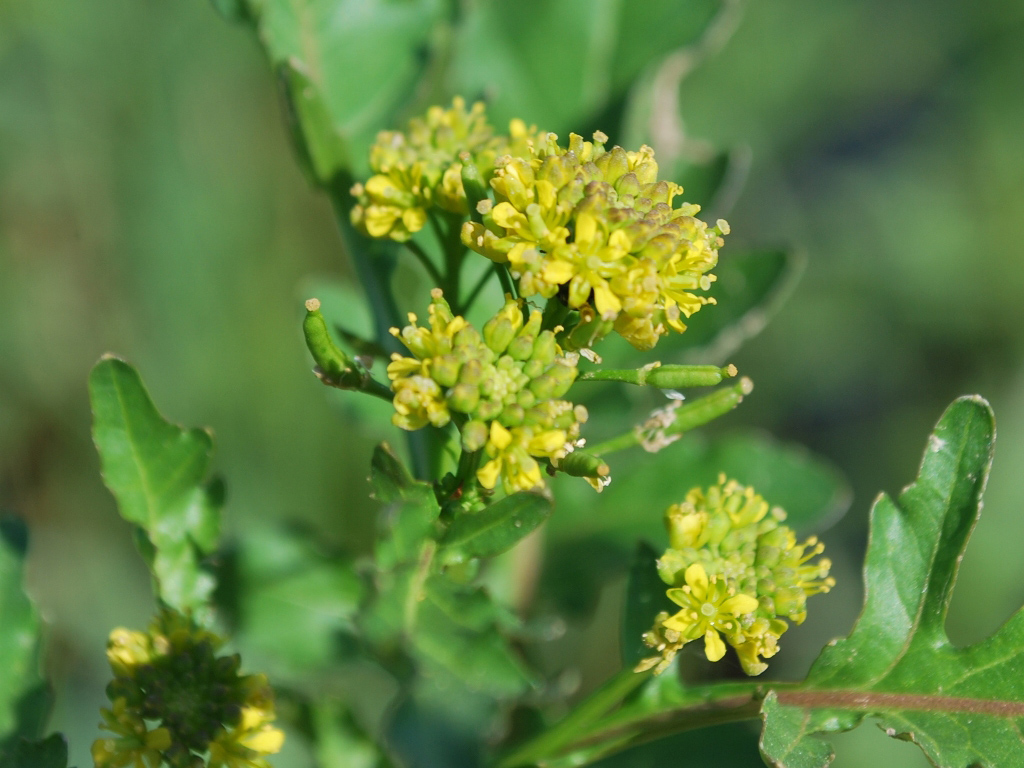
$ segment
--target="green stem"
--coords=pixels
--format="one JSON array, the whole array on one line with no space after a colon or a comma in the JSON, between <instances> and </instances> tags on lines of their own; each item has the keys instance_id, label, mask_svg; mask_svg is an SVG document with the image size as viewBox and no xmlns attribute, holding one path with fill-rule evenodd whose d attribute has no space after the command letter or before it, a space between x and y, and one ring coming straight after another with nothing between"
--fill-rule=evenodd
<instances>
[{"instance_id":1,"label":"green stem","mask_svg":"<svg viewBox=\"0 0 1024 768\"><path fill-rule=\"evenodd\" d=\"M575 740L582 728L592 723L610 710L651 676L646 673L635 673L630 668L620 672L578 705L562 720L533 739L512 752L497 763L496 768L509 768L536 764L546 756L554 754Z\"/></svg>"},{"instance_id":2,"label":"green stem","mask_svg":"<svg viewBox=\"0 0 1024 768\"><path fill-rule=\"evenodd\" d=\"M352 226L350 216L353 200L348 191L352 180L345 174L338 174L328 189L344 250L351 260L357 276L365 291L372 312L377 343L389 353L405 351L400 343L388 330L402 325L390 281L390 262L393 257L386 244L362 238ZM430 449L424 431L406 432L413 472L418 479L429 479L430 467Z\"/></svg>"},{"instance_id":3,"label":"green stem","mask_svg":"<svg viewBox=\"0 0 1024 768\"><path fill-rule=\"evenodd\" d=\"M658 423L658 419L652 416L645 424L635 426L632 431L587 448L587 452L594 456L600 456L642 444L649 446L649 450L655 451L670 443L668 439L705 424L731 411L752 391L753 385L749 378L744 377L731 386L719 389L708 395L678 407L673 412L662 409L658 414L665 419L665 423Z\"/></svg>"},{"instance_id":4,"label":"green stem","mask_svg":"<svg viewBox=\"0 0 1024 768\"><path fill-rule=\"evenodd\" d=\"M584 765L626 748L679 732L758 717L763 698L769 687L763 683L745 682L718 682L683 689L677 706L651 711L651 700L642 694L609 713L613 705L628 695L636 686L650 679L650 675L624 670L561 721L500 761L495 768L516 768L531 765L559 768ZM770 689L777 690L794 688L793 683L771 683ZM629 689L626 674L638 679Z\"/></svg>"},{"instance_id":5,"label":"green stem","mask_svg":"<svg viewBox=\"0 0 1024 768\"><path fill-rule=\"evenodd\" d=\"M502 287L503 293L510 295L514 298L519 298L514 283L506 265L495 263L494 268Z\"/></svg>"},{"instance_id":6,"label":"green stem","mask_svg":"<svg viewBox=\"0 0 1024 768\"><path fill-rule=\"evenodd\" d=\"M420 245L411 240L403 244L420 262L428 273L435 286L443 285L444 279L427 254Z\"/></svg>"}]
</instances>

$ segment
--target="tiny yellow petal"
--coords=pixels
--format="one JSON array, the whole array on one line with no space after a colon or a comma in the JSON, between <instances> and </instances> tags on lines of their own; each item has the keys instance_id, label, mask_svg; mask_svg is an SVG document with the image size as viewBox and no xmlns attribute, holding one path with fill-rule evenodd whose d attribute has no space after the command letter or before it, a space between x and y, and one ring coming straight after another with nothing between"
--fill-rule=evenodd
<instances>
[{"instance_id":1,"label":"tiny yellow petal","mask_svg":"<svg viewBox=\"0 0 1024 768\"><path fill-rule=\"evenodd\" d=\"M725 653L725 645L717 631L709 628L705 634L705 653L708 660L715 662L721 659Z\"/></svg>"},{"instance_id":2,"label":"tiny yellow petal","mask_svg":"<svg viewBox=\"0 0 1024 768\"><path fill-rule=\"evenodd\" d=\"M709 581L706 571L702 564L698 563L694 563L687 568L684 575L685 581L693 590L694 595L699 599L703 599L707 592Z\"/></svg>"},{"instance_id":3,"label":"tiny yellow petal","mask_svg":"<svg viewBox=\"0 0 1024 768\"><path fill-rule=\"evenodd\" d=\"M744 594L738 594L723 602L720 608L720 612L729 614L736 616L753 612L758 608L759 604L758 600L751 596Z\"/></svg>"}]
</instances>

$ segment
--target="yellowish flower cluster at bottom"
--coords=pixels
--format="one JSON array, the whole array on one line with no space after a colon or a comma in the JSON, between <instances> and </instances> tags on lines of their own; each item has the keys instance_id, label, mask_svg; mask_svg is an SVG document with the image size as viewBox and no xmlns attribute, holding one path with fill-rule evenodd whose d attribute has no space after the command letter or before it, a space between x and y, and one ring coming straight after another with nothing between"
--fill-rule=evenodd
<instances>
[{"instance_id":1,"label":"yellowish flower cluster at bottom","mask_svg":"<svg viewBox=\"0 0 1024 768\"><path fill-rule=\"evenodd\" d=\"M116 628L110 635L107 656L115 677L106 688L112 707L102 710L100 727L115 735L94 741L92 755L96 768L156 768L165 764L175 768L271 768L264 756L277 753L284 743L284 733L271 725L275 717L272 692L265 675L238 675L239 656L216 656L224 641L177 613L163 611L147 633Z\"/></svg>"},{"instance_id":2,"label":"yellowish flower cluster at bottom","mask_svg":"<svg viewBox=\"0 0 1024 768\"><path fill-rule=\"evenodd\" d=\"M670 586L666 594L681 609L674 614L659 612L651 630L644 634L644 642L658 653L639 662L635 671L664 671L684 644L703 638L706 658L716 662L725 656L727 644L734 648L747 675L758 675L768 667L763 660L777 654L779 637L789 628L786 618L799 624L806 618L806 597L831 590L835 580L827 576L831 564L827 557L811 563L824 549L814 536L799 545L791 529L781 523L786 514L779 508L772 508L758 493L722 476L716 486L692 489L682 503L670 506L665 515L671 546L658 561L659 576Z\"/></svg>"}]
</instances>

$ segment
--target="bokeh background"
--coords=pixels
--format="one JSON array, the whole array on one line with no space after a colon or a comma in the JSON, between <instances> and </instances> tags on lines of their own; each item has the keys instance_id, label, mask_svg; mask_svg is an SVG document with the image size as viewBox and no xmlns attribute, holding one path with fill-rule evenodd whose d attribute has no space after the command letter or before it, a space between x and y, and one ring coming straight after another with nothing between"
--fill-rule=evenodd
<instances>
[{"instance_id":1,"label":"bokeh background","mask_svg":"<svg viewBox=\"0 0 1024 768\"><path fill-rule=\"evenodd\" d=\"M229 481L228 527L235 534L270 529L278 521L303 522L329 542L362 553L371 541L374 514L363 479L372 445L393 435L383 410L325 390L311 375L301 337L302 299L327 287L341 297L354 290L327 199L310 188L295 162L274 77L253 35L224 21L206 0L4 1L0 3L0 508L27 518L32 530L29 583L49 622L48 665L59 689L54 724L71 739L72 764L86 765L107 673L102 649L111 626L145 624L152 608L147 575L98 475L85 384L89 368L103 352L114 351L137 365L162 412L179 423L212 426L217 438L217 468ZM847 632L859 606L858 571L871 501L880 490L896 492L913 478L926 435L947 404L958 395L977 392L992 401L1000 437L983 517L966 555L948 627L954 640L968 643L991 633L1024 599L1024 481L1024 4L1010 0L967 4L953 0L749 0L725 44L681 81L678 98L688 135L749 160L745 183L728 215L733 231L727 248L789 246L806 256L803 278L763 332L731 358L757 389L724 426L754 426L810 448L840 467L853 491L850 513L825 534L841 583L786 646L782 671L799 674L823 639ZM576 618L578 639L587 643L581 678L598 681L617 665L614 622L621 564L611 559L605 596ZM840 766L926 765L915 747L886 739L868 725L836 739ZM722 765L724 757L677 754L678 765ZM551 117L541 112L523 117L544 126ZM306 765L296 752L279 764ZM728 765L760 764L751 754Z\"/></svg>"}]
</instances>

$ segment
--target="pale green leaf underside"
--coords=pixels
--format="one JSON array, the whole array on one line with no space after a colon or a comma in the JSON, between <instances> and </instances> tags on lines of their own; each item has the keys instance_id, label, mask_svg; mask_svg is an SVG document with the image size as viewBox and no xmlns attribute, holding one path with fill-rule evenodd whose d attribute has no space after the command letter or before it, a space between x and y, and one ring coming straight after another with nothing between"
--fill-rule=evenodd
<instances>
[{"instance_id":1,"label":"pale green leaf underside","mask_svg":"<svg viewBox=\"0 0 1024 768\"><path fill-rule=\"evenodd\" d=\"M219 536L221 489L205 481L212 448L211 434L201 429L186 430L163 419L152 402L138 374L128 363L109 357L98 362L90 375L89 388L94 420L93 437L101 459L103 480L115 497L122 517L144 530L153 548L152 557L146 556L157 581L161 599L183 612L204 607L214 584L212 578L200 569L199 554L213 549Z\"/></svg>"},{"instance_id":2,"label":"pale green leaf underside","mask_svg":"<svg viewBox=\"0 0 1024 768\"><path fill-rule=\"evenodd\" d=\"M827 765L832 752L810 734L849 729L866 716L874 717L888 734L917 742L933 763L944 768L1018 765L1024 750L1024 614L1019 612L993 636L966 649L952 646L943 628L959 562L978 516L994 448L994 419L986 401L970 396L955 401L941 418L927 445L918 478L894 501L883 494L872 509L870 538L865 567L865 606L852 634L827 646L798 690L780 690L765 702L764 755L773 765L795 768Z\"/></svg>"}]
</instances>

